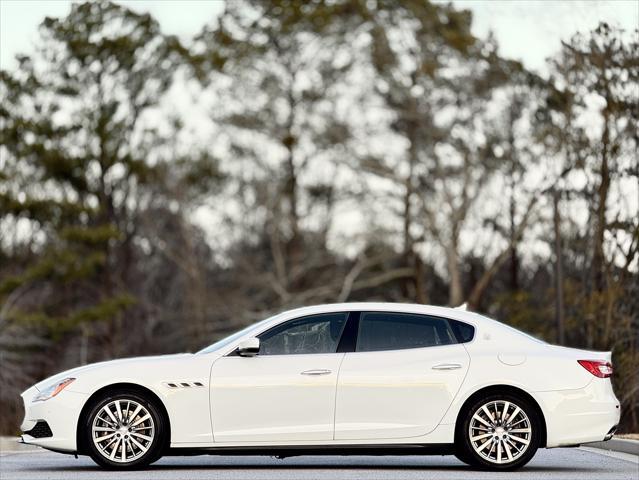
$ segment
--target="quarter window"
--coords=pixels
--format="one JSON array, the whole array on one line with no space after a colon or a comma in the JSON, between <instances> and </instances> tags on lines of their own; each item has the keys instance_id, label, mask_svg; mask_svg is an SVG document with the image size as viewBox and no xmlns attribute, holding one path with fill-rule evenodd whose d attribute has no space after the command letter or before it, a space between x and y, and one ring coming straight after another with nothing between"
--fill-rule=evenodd
<instances>
[{"instance_id":1,"label":"quarter window","mask_svg":"<svg viewBox=\"0 0 639 480\"><path fill-rule=\"evenodd\" d=\"M457 343L446 319L424 315L384 312L363 312L360 317L356 351L360 352L409 349L452 344Z\"/></svg>"},{"instance_id":2,"label":"quarter window","mask_svg":"<svg viewBox=\"0 0 639 480\"><path fill-rule=\"evenodd\" d=\"M466 323L455 320L449 320L451 326L459 343L466 343L471 341L474 337L475 331L474 327Z\"/></svg>"},{"instance_id":3,"label":"quarter window","mask_svg":"<svg viewBox=\"0 0 639 480\"><path fill-rule=\"evenodd\" d=\"M327 313L299 318L277 326L260 335L260 355L312 354L335 353L343 330L346 323L347 313Z\"/></svg>"}]
</instances>

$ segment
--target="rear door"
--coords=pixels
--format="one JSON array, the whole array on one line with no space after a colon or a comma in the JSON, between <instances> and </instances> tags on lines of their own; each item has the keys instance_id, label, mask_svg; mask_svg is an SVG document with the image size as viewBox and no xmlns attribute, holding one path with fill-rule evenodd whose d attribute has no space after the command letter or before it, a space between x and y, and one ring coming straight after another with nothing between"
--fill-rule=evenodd
<instances>
[{"instance_id":1,"label":"rear door","mask_svg":"<svg viewBox=\"0 0 639 480\"><path fill-rule=\"evenodd\" d=\"M405 438L426 435L438 425L458 391L469 366L469 356L464 347L458 343L447 319L432 316L389 312L362 312L357 321L357 338L354 352L346 353L340 369L337 387L335 422L335 440L359 440Z\"/></svg>"}]
</instances>

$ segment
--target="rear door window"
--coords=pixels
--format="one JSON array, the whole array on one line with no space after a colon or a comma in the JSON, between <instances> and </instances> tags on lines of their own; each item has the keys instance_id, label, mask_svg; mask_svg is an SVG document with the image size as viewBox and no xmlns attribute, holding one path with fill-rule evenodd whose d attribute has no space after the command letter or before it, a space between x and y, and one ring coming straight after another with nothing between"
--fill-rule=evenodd
<instances>
[{"instance_id":1,"label":"rear door window","mask_svg":"<svg viewBox=\"0 0 639 480\"><path fill-rule=\"evenodd\" d=\"M397 350L447 345L458 343L456 338L446 319L433 316L405 313L383 312L362 312L359 322L356 351L360 352L375 351Z\"/></svg>"}]
</instances>

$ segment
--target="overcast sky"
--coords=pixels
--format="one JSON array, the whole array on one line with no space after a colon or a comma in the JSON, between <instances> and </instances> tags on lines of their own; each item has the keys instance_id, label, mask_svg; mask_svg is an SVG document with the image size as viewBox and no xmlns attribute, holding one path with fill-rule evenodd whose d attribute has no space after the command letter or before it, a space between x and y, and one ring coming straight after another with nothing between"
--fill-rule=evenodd
<instances>
[{"instance_id":1,"label":"overcast sky","mask_svg":"<svg viewBox=\"0 0 639 480\"><path fill-rule=\"evenodd\" d=\"M476 35L484 37L492 30L496 36L503 55L522 60L528 68L543 71L545 59L557 51L560 40L568 38L577 31L586 31L595 27L599 21L606 21L631 31L639 25L639 0L452 0L454 5L472 10L474 17L473 28ZM5 69L15 67L14 56L18 53L31 53L37 34L37 27L45 16L62 16L67 14L73 1L69 0L0 0L0 68ZM189 39L223 9L223 0L126 0L118 2L139 11L149 11L157 18L166 32Z\"/></svg>"}]
</instances>

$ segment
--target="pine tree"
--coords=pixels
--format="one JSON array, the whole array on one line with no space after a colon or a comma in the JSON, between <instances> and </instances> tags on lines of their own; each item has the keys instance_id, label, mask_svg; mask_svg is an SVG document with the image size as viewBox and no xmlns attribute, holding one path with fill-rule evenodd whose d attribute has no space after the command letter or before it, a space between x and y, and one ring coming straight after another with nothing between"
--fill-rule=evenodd
<instances>
[{"instance_id":1,"label":"pine tree","mask_svg":"<svg viewBox=\"0 0 639 480\"><path fill-rule=\"evenodd\" d=\"M33 58L19 57L19 69L15 73L2 72L0 87L2 101L0 138L2 146L2 171L6 176L0 179L0 208L3 228L11 224L18 233L12 240L17 245L28 243L29 254L23 266L5 274L0 284L0 293L6 296L22 289L37 291L28 302L17 301L3 311L8 320L45 329L56 338L80 326L87 334L94 324L109 324L111 354L120 354L127 327L122 324L122 312L136 303L130 285L137 215L153 196L152 185L163 174L155 148L162 139L148 119L171 84L175 67L181 56L181 48L176 39L162 34L156 21L147 14L139 14L111 2L89 2L73 5L68 16L61 18L46 18L40 28L41 48Z\"/></svg>"}]
</instances>

